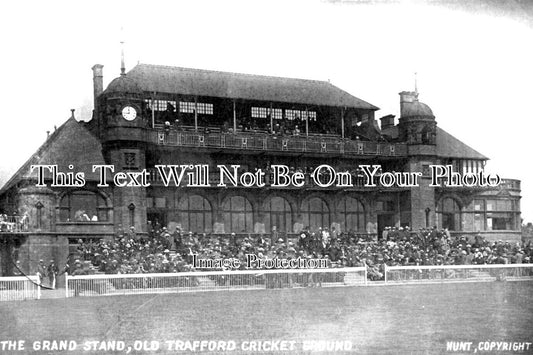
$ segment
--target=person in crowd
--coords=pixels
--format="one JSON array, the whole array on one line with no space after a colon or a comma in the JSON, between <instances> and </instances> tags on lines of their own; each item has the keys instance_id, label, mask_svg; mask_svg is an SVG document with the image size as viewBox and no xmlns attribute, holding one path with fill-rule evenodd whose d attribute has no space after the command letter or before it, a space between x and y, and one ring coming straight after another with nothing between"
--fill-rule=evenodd
<instances>
[{"instance_id":1,"label":"person in crowd","mask_svg":"<svg viewBox=\"0 0 533 355\"><path fill-rule=\"evenodd\" d=\"M209 234L201 235L191 232L181 237L181 230L178 226L172 235L162 226L154 230L154 237L146 239L135 238L136 234L120 234L113 240L102 240L98 242L79 240L77 250L79 257L89 263L99 271L109 274L124 273L144 273L177 272L192 270L192 256L196 254L199 259L238 258L245 264L246 254L250 253L271 258L277 257L284 258L328 258L331 267L343 267L368 266L371 279L377 280L383 278L384 266L405 265L441 265L529 263L533 260L533 246L529 243L511 244L503 241L491 242L479 236L474 238L460 237L448 237L446 231L435 228L412 231L404 227L400 228L390 227L387 237L376 241L364 234L359 234L353 231L330 231L326 228L312 229L306 226L294 242L280 237L277 228L273 228L270 238L248 236L243 238L234 235L226 236ZM176 250L168 247L173 240ZM46 275L47 271L43 264L42 276Z\"/></svg>"},{"instance_id":2,"label":"person in crowd","mask_svg":"<svg viewBox=\"0 0 533 355\"><path fill-rule=\"evenodd\" d=\"M55 289L56 285L56 279L59 272L59 269L54 260L50 260L50 263L48 267L47 268L47 272L50 283L50 287L54 289Z\"/></svg>"},{"instance_id":3,"label":"person in crowd","mask_svg":"<svg viewBox=\"0 0 533 355\"><path fill-rule=\"evenodd\" d=\"M47 275L47 269L45 265L44 266L44 261L41 259L38 264L37 269L37 275L39 280L39 284L42 284Z\"/></svg>"}]
</instances>

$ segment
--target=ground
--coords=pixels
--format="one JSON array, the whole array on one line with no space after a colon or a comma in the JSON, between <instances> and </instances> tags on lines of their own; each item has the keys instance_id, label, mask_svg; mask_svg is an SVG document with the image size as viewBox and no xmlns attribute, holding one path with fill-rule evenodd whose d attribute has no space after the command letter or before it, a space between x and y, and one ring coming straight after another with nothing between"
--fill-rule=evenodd
<instances>
[{"instance_id":1,"label":"ground","mask_svg":"<svg viewBox=\"0 0 533 355\"><path fill-rule=\"evenodd\" d=\"M131 346L133 354L150 353L150 343L139 352L133 350L135 340L157 341L160 350L151 353L184 353L179 351L168 351L167 340L212 340L235 341L236 349L231 353L246 353L251 340L262 341L269 350L272 340L294 341L294 353L302 353L310 341L335 340L351 343L352 353L375 354L381 353L400 354L445 354L448 341L473 342L470 350L456 353L473 353L480 341L533 342L533 281L364 287L320 288L215 292L178 294L87 297L10 302L0 302L0 340L25 340L25 349L31 349L35 341L42 345L44 340L75 340L77 347L72 353L97 354L105 351L83 351L84 342L109 340L124 341L126 349ZM533 353L533 345L524 353ZM110 353L123 353L123 351L106 351ZM40 351L48 354L56 351Z\"/></svg>"}]
</instances>

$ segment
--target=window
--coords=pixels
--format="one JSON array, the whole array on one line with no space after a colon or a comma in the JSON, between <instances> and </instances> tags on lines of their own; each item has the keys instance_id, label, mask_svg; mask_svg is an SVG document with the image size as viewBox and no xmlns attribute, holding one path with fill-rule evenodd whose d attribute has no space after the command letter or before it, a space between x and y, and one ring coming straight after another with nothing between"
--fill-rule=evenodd
<instances>
[{"instance_id":1,"label":"window","mask_svg":"<svg viewBox=\"0 0 533 355\"><path fill-rule=\"evenodd\" d=\"M485 200L477 199L473 201L474 223L473 227L474 231L493 230L514 230L519 229L518 220L519 222L519 215L518 208L519 208L513 199L491 199Z\"/></svg>"},{"instance_id":2,"label":"window","mask_svg":"<svg viewBox=\"0 0 533 355\"><path fill-rule=\"evenodd\" d=\"M178 205L178 210L179 220L184 231L189 231L201 233L208 233L212 231L212 211L210 203L203 197L198 195L194 195L181 199Z\"/></svg>"},{"instance_id":3,"label":"window","mask_svg":"<svg viewBox=\"0 0 533 355\"><path fill-rule=\"evenodd\" d=\"M186 102L180 101L179 104L179 109L181 113L194 113L196 108L198 114L207 114L212 115L213 113L213 105L214 104L197 102L198 103L192 102Z\"/></svg>"},{"instance_id":4,"label":"window","mask_svg":"<svg viewBox=\"0 0 533 355\"><path fill-rule=\"evenodd\" d=\"M337 211L339 215L339 219L341 224L341 230L346 231L350 231L363 232L366 230L365 213L364 208L361 202L355 198L347 197L339 202L337 206Z\"/></svg>"},{"instance_id":5,"label":"window","mask_svg":"<svg viewBox=\"0 0 533 355\"><path fill-rule=\"evenodd\" d=\"M302 207L302 214L304 221L304 226L308 226L311 230L315 230L321 227L329 227L330 223L329 218L329 209L327 205L323 199L315 197L303 202Z\"/></svg>"},{"instance_id":6,"label":"window","mask_svg":"<svg viewBox=\"0 0 533 355\"><path fill-rule=\"evenodd\" d=\"M291 232L292 226L292 213L290 205L286 199L279 197L273 197L266 203L264 212L266 217L265 222L265 227L267 231L271 231L273 226L276 226L277 231L284 232Z\"/></svg>"},{"instance_id":7,"label":"window","mask_svg":"<svg viewBox=\"0 0 533 355\"><path fill-rule=\"evenodd\" d=\"M252 207L248 199L242 196L234 196L225 200L222 207L224 223L226 232L233 232L237 233L248 232L253 232L253 216Z\"/></svg>"},{"instance_id":8,"label":"window","mask_svg":"<svg viewBox=\"0 0 533 355\"><path fill-rule=\"evenodd\" d=\"M44 206L39 200L35 206L36 208L36 222L35 226L37 229L41 229L42 227L43 209ZM23 226L23 228L26 228L28 226Z\"/></svg>"},{"instance_id":9,"label":"window","mask_svg":"<svg viewBox=\"0 0 533 355\"><path fill-rule=\"evenodd\" d=\"M277 108L257 107L252 107L251 110L251 117L254 118L268 118L270 113L273 119L277 119L279 120L283 118L283 113L282 109Z\"/></svg>"},{"instance_id":10,"label":"window","mask_svg":"<svg viewBox=\"0 0 533 355\"><path fill-rule=\"evenodd\" d=\"M490 213L488 214L487 215L487 224L489 227L490 225L492 230L509 230L513 229L512 224L513 226L513 222L512 215L507 213Z\"/></svg>"},{"instance_id":11,"label":"window","mask_svg":"<svg viewBox=\"0 0 533 355\"><path fill-rule=\"evenodd\" d=\"M167 111L170 106L169 106L170 104L175 111L176 105L176 101L168 100L158 100L146 99L144 100L149 110L152 110L152 104L153 106L154 111Z\"/></svg>"},{"instance_id":12,"label":"window","mask_svg":"<svg viewBox=\"0 0 533 355\"><path fill-rule=\"evenodd\" d=\"M61 198L59 209L59 218L61 222L84 222L96 220L99 221L108 221L108 212L109 208L106 204L105 199L99 194L85 190L78 190L65 195Z\"/></svg>"},{"instance_id":13,"label":"window","mask_svg":"<svg viewBox=\"0 0 533 355\"><path fill-rule=\"evenodd\" d=\"M133 226L135 226L135 206L132 202L128 207L129 213L129 223L130 227Z\"/></svg>"},{"instance_id":14,"label":"window","mask_svg":"<svg viewBox=\"0 0 533 355\"><path fill-rule=\"evenodd\" d=\"M287 109L285 111L285 115L288 120L300 119L304 122L308 116L310 121L316 121L316 111L295 110Z\"/></svg>"},{"instance_id":15,"label":"window","mask_svg":"<svg viewBox=\"0 0 533 355\"><path fill-rule=\"evenodd\" d=\"M454 199L450 198L443 198L438 204L436 213L439 215L441 223L441 228L446 228L451 231L462 230L461 219L461 209L458 203Z\"/></svg>"}]
</instances>

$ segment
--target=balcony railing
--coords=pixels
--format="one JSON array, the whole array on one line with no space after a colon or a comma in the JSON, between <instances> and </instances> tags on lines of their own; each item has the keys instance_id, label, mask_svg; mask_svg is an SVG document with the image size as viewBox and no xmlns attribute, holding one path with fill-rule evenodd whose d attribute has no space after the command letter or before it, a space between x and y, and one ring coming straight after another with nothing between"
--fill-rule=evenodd
<instances>
[{"instance_id":1,"label":"balcony railing","mask_svg":"<svg viewBox=\"0 0 533 355\"><path fill-rule=\"evenodd\" d=\"M27 217L23 216L14 216L0 215L0 233L12 233L29 232L29 221Z\"/></svg>"},{"instance_id":2,"label":"balcony railing","mask_svg":"<svg viewBox=\"0 0 533 355\"><path fill-rule=\"evenodd\" d=\"M520 180L512 179L502 179L499 185L495 187L487 186L473 185L475 186L459 186L461 187L453 186L447 186L444 181L445 179L444 177L440 183L440 188L453 189L475 189L480 190L487 189L492 190L496 189L507 190L513 190L520 191L521 185Z\"/></svg>"},{"instance_id":3,"label":"balcony railing","mask_svg":"<svg viewBox=\"0 0 533 355\"><path fill-rule=\"evenodd\" d=\"M512 179L502 179L502 180L499 186L503 189L514 190L520 190L521 188L521 184L520 180Z\"/></svg>"},{"instance_id":4,"label":"balcony railing","mask_svg":"<svg viewBox=\"0 0 533 355\"><path fill-rule=\"evenodd\" d=\"M355 172L350 172L351 178L351 186L338 185L339 181L337 180L330 180L331 176L328 174L324 174L319 180L324 184L328 184L329 181L333 181L330 186L327 187L318 185L310 172L303 172L304 176L303 186L315 189L337 187L341 188L370 189L377 189L384 188L379 182L379 174L376 175L376 186L373 187L367 186L367 179L362 172L359 171ZM156 168L148 168L147 170L149 173L148 181L151 185L158 186L164 185L160 174ZM217 187L221 180L220 174L217 167L209 167L209 172L208 181L210 187ZM265 172L264 179L265 186L271 186L274 180L274 177L272 171L268 169L261 169ZM179 186L186 187L188 182L187 178L183 178ZM175 183L173 179L170 179L169 186L174 187ZM233 186L225 177L224 180L227 186ZM294 188L294 186L290 185L287 187L277 187L282 189L287 188ZM291 169L289 173L290 174L294 173L294 169ZM244 171L239 171L239 174L246 172ZM395 187L387 187L387 189L392 189ZM168 173L169 172L166 168L164 172ZM406 188L400 187L401 190ZM301 170L296 170L301 172Z\"/></svg>"},{"instance_id":5,"label":"balcony railing","mask_svg":"<svg viewBox=\"0 0 533 355\"><path fill-rule=\"evenodd\" d=\"M334 135L323 135L317 134L306 136L279 136L262 133L245 132L233 134L229 133L204 133L184 131L168 130L169 131L155 129L148 132L150 142L159 145L189 147L235 149L253 151L263 151L313 153L323 153L338 154L350 156L407 156L407 144L398 143L374 142L343 139Z\"/></svg>"}]
</instances>

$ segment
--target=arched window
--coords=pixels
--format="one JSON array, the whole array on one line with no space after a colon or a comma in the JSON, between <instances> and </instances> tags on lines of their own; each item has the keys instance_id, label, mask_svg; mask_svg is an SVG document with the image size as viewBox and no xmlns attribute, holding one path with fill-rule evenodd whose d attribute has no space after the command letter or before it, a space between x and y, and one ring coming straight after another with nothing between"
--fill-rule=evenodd
<instances>
[{"instance_id":1,"label":"arched window","mask_svg":"<svg viewBox=\"0 0 533 355\"><path fill-rule=\"evenodd\" d=\"M198 195L192 195L185 198L181 199L178 205L178 210L179 220L184 231L189 231L203 233L207 233L212 232L212 210L209 201L203 197Z\"/></svg>"},{"instance_id":2,"label":"arched window","mask_svg":"<svg viewBox=\"0 0 533 355\"><path fill-rule=\"evenodd\" d=\"M457 201L452 198L447 197L440 200L437 206L436 212L441 222L441 228L446 228L451 231L457 231L462 229L461 220L461 209Z\"/></svg>"},{"instance_id":3,"label":"arched window","mask_svg":"<svg viewBox=\"0 0 533 355\"><path fill-rule=\"evenodd\" d=\"M358 200L354 198L350 197L346 197L340 201L337 205L337 210L339 218L339 222L341 223L341 230L346 231L364 232L366 229L365 212L362 203Z\"/></svg>"},{"instance_id":4,"label":"arched window","mask_svg":"<svg viewBox=\"0 0 533 355\"><path fill-rule=\"evenodd\" d=\"M41 229L43 225L42 221L43 217L43 209L44 205L39 201L38 201L35 206L36 210L36 219L35 226L37 229Z\"/></svg>"},{"instance_id":5,"label":"arched window","mask_svg":"<svg viewBox=\"0 0 533 355\"><path fill-rule=\"evenodd\" d=\"M311 230L315 230L321 227L329 227L330 223L329 213L329 209L327 205L323 199L316 197L303 201L302 208L302 213L304 226L309 226Z\"/></svg>"},{"instance_id":6,"label":"arched window","mask_svg":"<svg viewBox=\"0 0 533 355\"><path fill-rule=\"evenodd\" d=\"M59 220L62 222L75 222L98 221L108 221L108 212L109 208L106 203L106 201L100 194L86 190L78 190L69 193L63 196L60 202L59 211Z\"/></svg>"},{"instance_id":7,"label":"arched window","mask_svg":"<svg viewBox=\"0 0 533 355\"><path fill-rule=\"evenodd\" d=\"M281 197L273 197L264 205L265 219L265 227L266 231L271 231L273 226L276 226L276 229L281 232L291 232L292 226L292 213L290 205L287 200Z\"/></svg>"},{"instance_id":8,"label":"arched window","mask_svg":"<svg viewBox=\"0 0 533 355\"><path fill-rule=\"evenodd\" d=\"M233 232L237 233L246 232L253 232L253 216L252 207L249 201L244 196L233 196L225 200L222 207L223 218L226 232Z\"/></svg>"},{"instance_id":9,"label":"arched window","mask_svg":"<svg viewBox=\"0 0 533 355\"><path fill-rule=\"evenodd\" d=\"M129 225L130 227L134 227L135 225L135 205L132 203L131 202L128 206L129 214Z\"/></svg>"}]
</instances>

